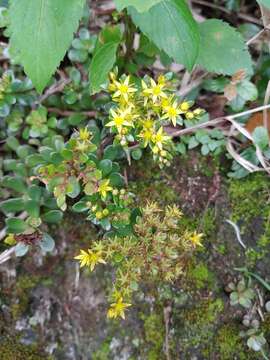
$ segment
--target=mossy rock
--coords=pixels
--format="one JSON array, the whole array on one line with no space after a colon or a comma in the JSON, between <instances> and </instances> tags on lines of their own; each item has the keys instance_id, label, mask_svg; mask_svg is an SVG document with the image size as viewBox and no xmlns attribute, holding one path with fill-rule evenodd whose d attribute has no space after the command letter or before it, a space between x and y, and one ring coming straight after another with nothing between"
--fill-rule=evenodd
<instances>
[{"instance_id":1,"label":"mossy rock","mask_svg":"<svg viewBox=\"0 0 270 360\"><path fill-rule=\"evenodd\" d=\"M47 356L41 354L41 352L35 347L31 346L26 346L18 342L19 341L15 338L8 337L1 340L0 341L0 358L4 360L53 360Z\"/></svg>"}]
</instances>

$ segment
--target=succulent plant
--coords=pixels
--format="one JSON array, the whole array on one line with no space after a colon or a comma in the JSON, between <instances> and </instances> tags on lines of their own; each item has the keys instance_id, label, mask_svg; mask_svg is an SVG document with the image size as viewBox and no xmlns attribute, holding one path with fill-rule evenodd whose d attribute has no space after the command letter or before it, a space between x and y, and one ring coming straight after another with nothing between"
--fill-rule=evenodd
<instances>
[{"instance_id":1,"label":"succulent plant","mask_svg":"<svg viewBox=\"0 0 270 360\"><path fill-rule=\"evenodd\" d=\"M238 304L244 307L245 308L250 308L252 304L252 300L254 299L255 295L255 293L253 289L248 286L244 279L241 279L236 286L233 282L228 285L229 290L232 291L230 295L230 304L233 306Z\"/></svg>"}]
</instances>

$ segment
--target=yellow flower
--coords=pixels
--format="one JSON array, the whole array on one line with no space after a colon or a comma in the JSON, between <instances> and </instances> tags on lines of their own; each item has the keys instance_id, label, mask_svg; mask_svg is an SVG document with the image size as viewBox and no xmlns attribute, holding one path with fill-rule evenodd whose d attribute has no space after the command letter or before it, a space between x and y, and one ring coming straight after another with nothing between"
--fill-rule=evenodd
<instances>
[{"instance_id":1,"label":"yellow flower","mask_svg":"<svg viewBox=\"0 0 270 360\"><path fill-rule=\"evenodd\" d=\"M201 240L203 236L203 234L201 233L197 233L195 230L192 235L189 236L189 240L190 240L194 247L201 246L201 247L203 246L201 242Z\"/></svg>"},{"instance_id":2,"label":"yellow flower","mask_svg":"<svg viewBox=\"0 0 270 360\"><path fill-rule=\"evenodd\" d=\"M182 112L178 105L177 101L176 100L171 104L169 105L164 107L164 111L165 113L162 117L162 119L167 119L171 120L174 126L176 126L176 120L177 118Z\"/></svg>"},{"instance_id":3,"label":"yellow flower","mask_svg":"<svg viewBox=\"0 0 270 360\"><path fill-rule=\"evenodd\" d=\"M158 84L166 85L166 79L164 75L159 75L158 80Z\"/></svg>"},{"instance_id":4,"label":"yellow flower","mask_svg":"<svg viewBox=\"0 0 270 360\"><path fill-rule=\"evenodd\" d=\"M160 127L157 133L153 135L152 136L152 140L153 142L160 151L163 149L163 144L165 144L170 138L169 136L165 135L163 131L163 127Z\"/></svg>"},{"instance_id":5,"label":"yellow flower","mask_svg":"<svg viewBox=\"0 0 270 360\"><path fill-rule=\"evenodd\" d=\"M171 105L172 97L168 97L166 98L162 98L161 103L161 107L163 110L167 108L166 107L170 106Z\"/></svg>"},{"instance_id":6,"label":"yellow flower","mask_svg":"<svg viewBox=\"0 0 270 360\"><path fill-rule=\"evenodd\" d=\"M131 304L123 302L123 298L121 297L119 297L116 302L111 304L107 314L108 318L116 318L120 316L123 319L125 319L125 309L131 306Z\"/></svg>"},{"instance_id":7,"label":"yellow flower","mask_svg":"<svg viewBox=\"0 0 270 360\"><path fill-rule=\"evenodd\" d=\"M108 192L112 191L113 189L110 185L110 180L108 179L104 179L100 181L98 191L104 199L105 198L106 198Z\"/></svg>"},{"instance_id":8,"label":"yellow flower","mask_svg":"<svg viewBox=\"0 0 270 360\"><path fill-rule=\"evenodd\" d=\"M131 110L132 109L128 108L124 110L122 110L118 109L117 112L112 109L111 110L111 116L114 119L105 125L109 127L115 126L117 129L119 133L121 133L123 126L133 126L133 125L129 120L131 112Z\"/></svg>"},{"instance_id":9,"label":"yellow flower","mask_svg":"<svg viewBox=\"0 0 270 360\"><path fill-rule=\"evenodd\" d=\"M147 86L147 85L144 80L141 80L142 88L141 95L144 99L144 108L147 104L149 99L150 99L151 95L148 90L149 90Z\"/></svg>"},{"instance_id":10,"label":"yellow flower","mask_svg":"<svg viewBox=\"0 0 270 360\"><path fill-rule=\"evenodd\" d=\"M113 83L114 84L116 88L116 92L113 94L113 98L116 98L121 97L127 102L128 102L129 96L129 94L132 94L136 92L137 90L136 88L132 87L133 86L129 84L130 78L128 75L123 82L122 80L118 81L114 80Z\"/></svg>"},{"instance_id":11,"label":"yellow flower","mask_svg":"<svg viewBox=\"0 0 270 360\"><path fill-rule=\"evenodd\" d=\"M154 127L154 122L150 119L149 118L145 120L140 121L143 127L143 128L139 134L138 137L144 140L144 147L145 147L149 144L152 139L152 137L154 132L153 125Z\"/></svg>"},{"instance_id":12,"label":"yellow flower","mask_svg":"<svg viewBox=\"0 0 270 360\"><path fill-rule=\"evenodd\" d=\"M152 129L154 124L153 120L149 119L148 119L144 121L143 122L143 127L146 129Z\"/></svg>"},{"instance_id":13,"label":"yellow flower","mask_svg":"<svg viewBox=\"0 0 270 360\"><path fill-rule=\"evenodd\" d=\"M149 129L146 128L142 130L138 136L139 138L143 139L144 143L144 147L145 147L149 144L152 139L153 133L154 132Z\"/></svg>"},{"instance_id":14,"label":"yellow flower","mask_svg":"<svg viewBox=\"0 0 270 360\"><path fill-rule=\"evenodd\" d=\"M189 110L191 105L188 101L184 101L184 102L180 104L180 108L184 113L188 111Z\"/></svg>"},{"instance_id":15,"label":"yellow flower","mask_svg":"<svg viewBox=\"0 0 270 360\"><path fill-rule=\"evenodd\" d=\"M93 271L95 267L98 263L106 264L105 260L102 257L102 253L100 252L93 252L93 251L89 249L87 250L88 251L80 250L80 254L73 258L80 261L80 267L86 266L90 267L90 270Z\"/></svg>"},{"instance_id":16,"label":"yellow flower","mask_svg":"<svg viewBox=\"0 0 270 360\"><path fill-rule=\"evenodd\" d=\"M83 152L87 151L89 147L89 143L85 141L78 141L76 146L76 150L80 151L78 152Z\"/></svg>"},{"instance_id":17,"label":"yellow flower","mask_svg":"<svg viewBox=\"0 0 270 360\"><path fill-rule=\"evenodd\" d=\"M163 90L165 86L165 83L161 82L160 83L156 83L153 79L150 79L151 86L148 89L147 87L145 83L143 85L143 93L147 95L149 94L152 95L152 98L154 104L158 99L162 98L166 98L167 96L165 92ZM144 87L146 86L146 88Z\"/></svg>"},{"instance_id":18,"label":"yellow flower","mask_svg":"<svg viewBox=\"0 0 270 360\"><path fill-rule=\"evenodd\" d=\"M81 128L79 131L79 136L80 140L85 141L89 141L91 137L91 132L86 128Z\"/></svg>"}]
</instances>

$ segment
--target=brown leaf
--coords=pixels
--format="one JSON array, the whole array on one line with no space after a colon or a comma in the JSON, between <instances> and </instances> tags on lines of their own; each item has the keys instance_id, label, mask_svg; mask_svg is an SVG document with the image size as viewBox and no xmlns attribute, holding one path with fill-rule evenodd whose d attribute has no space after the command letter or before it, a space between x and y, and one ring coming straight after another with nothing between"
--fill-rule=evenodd
<instances>
[{"instance_id":1,"label":"brown leaf","mask_svg":"<svg viewBox=\"0 0 270 360\"><path fill-rule=\"evenodd\" d=\"M244 69L241 69L235 73L232 77L231 82L232 84L236 84L240 82L245 78L246 72Z\"/></svg>"},{"instance_id":2,"label":"brown leaf","mask_svg":"<svg viewBox=\"0 0 270 360\"><path fill-rule=\"evenodd\" d=\"M252 134L255 128L259 126L263 126L264 125L263 118L263 112L258 112L260 113L256 113L253 115L251 117L248 121L245 127L249 132L251 134ZM268 115L267 119L268 125L268 129L269 135L270 137L270 110L268 110L267 113Z\"/></svg>"}]
</instances>

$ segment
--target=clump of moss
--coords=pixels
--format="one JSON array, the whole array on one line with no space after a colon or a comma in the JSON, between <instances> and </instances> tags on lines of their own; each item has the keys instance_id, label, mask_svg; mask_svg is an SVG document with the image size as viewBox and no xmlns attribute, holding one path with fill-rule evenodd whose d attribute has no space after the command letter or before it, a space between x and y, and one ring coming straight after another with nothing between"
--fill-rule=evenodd
<instances>
[{"instance_id":1,"label":"clump of moss","mask_svg":"<svg viewBox=\"0 0 270 360\"><path fill-rule=\"evenodd\" d=\"M51 359L41 353L36 347L32 346L26 346L18 342L18 340L14 338L5 338L4 340L0 342L0 353L1 359L6 360L51 360Z\"/></svg>"},{"instance_id":2,"label":"clump of moss","mask_svg":"<svg viewBox=\"0 0 270 360\"><path fill-rule=\"evenodd\" d=\"M247 178L239 180L231 180L229 188L229 192L232 210L232 220L239 223L242 230L252 235L254 231L254 226L257 227L256 235L258 233L258 238L255 247L251 248L250 246L246 253L246 266L251 267L255 265L258 260L261 260L269 254L270 236L270 214L269 191L268 192L269 184L269 178L264 174L256 173L248 176Z\"/></svg>"},{"instance_id":3,"label":"clump of moss","mask_svg":"<svg viewBox=\"0 0 270 360\"><path fill-rule=\"evenodd\" d=\"M214 286L214 279L215 279L214 275L203 262L201 262L197 264L195 263L190 266L187 272L187 281L191 283L191 285L195 287L196 289L200 289L205 287L209 287L213 288Z\"/></svg>"},{"instance_id":4,"label":"clump of moss","mask_svg":"<svg viewBox=\"0 0 270 360\"><path fill-rule=\"evenodd\" d=\"M266 175L257 173L255 174L250 174L247 178L239 180L231 180L229 186L229 193L233 214L233 220L237 221L241 220L247 223L254 218L259 216L268 217L270 209L270 205L267 201L269 197L268 191L269 185L269 179Z\"/></svg>"},{"instance_id":5,"label":"clump of moss","mask_svg":"<svg viewBox=\"0 0 270 360\"><path fill-rule=\"evenodd\" d=\"M214 234L216 230L215 214L215 210L211 208L208 208L204 213L201 221L201 225L203 230L203 232L206 236L210 236Z\"/></svg>"},{"instance_id":6,"label":"clump of moss","mask_svg":"<svg viewBox=\"0 0 270 360\"><path fill-rule=\"evenodd\" d=\"M199 325L207 324L212 323L216 320L217 316L221 313L224 307L224 305L222 299L217 299L213 300L209 299L201 301L196 307L192 309L188 309L185 314L185 318L188 323L191 324L198 326Z\"/></svg>"},{"instance_id":7,"label":"clump of moss","mask_svg":"<svg viewBox=\"0 0 270 360\"><path fill-rule=\"evenodd\" d=\"M19 277L15 285L15 288L13 292L15 298L15 302L11 306L11 311L12 315L15 320L19 318L26 310L29 303L29 293L38 283L40 278L37 276L28 276L24 275Z\"/></svg>"},{"instance_id":8,"label":"clump of moss","mask_svg":"<svg viewBox=\"0 0 270 360\"><path fill-rule=\"evenodd\" d=\"M110 339L106 339L98 350L93 353L92 356L93 360L107 360L109 357L110 351L110 347L111 337Z\"/></svg>"},{"instance_id":9,"label":"clump of moss","mask_svg":"<svg viewBox=\"0 0 270 360\"><path fill-rule=\"evenodd\" d=\"M260 359L259 354L258 356L254 353L248 350L249 349L245 346L245 342L239 335L239 328L234 324L226 324L220 328L217 332L217 334L212 344L213 347L210 347L209 351L210 351L223 360L230 360L236 358L239 360Z\"/></svg>"},{"instance_id":10,"label":"clump of moss","mask_svg":"<svg viewBox=\"0 0 270 360\"><path fill-rule=\"evenodd\" d=\"M144 352L146 351L145 355L147 360L161 360L164 358L163 351L163 346L165 334L165 326L163 320L162 312L156 312L149 315L150 316L142 315L142 319L144 322L144 330L146 346Z\"/></svg>"},{"instance_id":11,"label":"clump of moss","mask_svg":"<svg viewBox=\"0 0 270 360\"><path fill-rule=\"evenodd\" d=\"M194 353L194 347L202 354L202 350L208 348L209 344L213 338L219 321L220 315L224 309L224 305L222 299L217 299L206 299L199 302L194 308L184 309L179 313L174 313L174 321L182 323L182 327L176 330L176 336L181 348L181 358L190 358Z\"/></svg>"}]
</instances>

